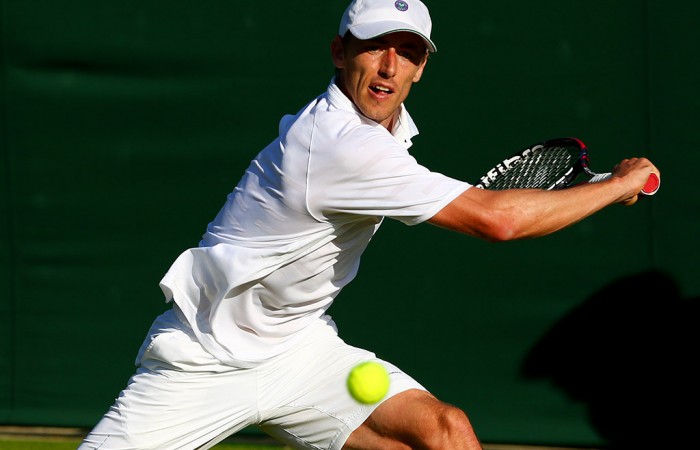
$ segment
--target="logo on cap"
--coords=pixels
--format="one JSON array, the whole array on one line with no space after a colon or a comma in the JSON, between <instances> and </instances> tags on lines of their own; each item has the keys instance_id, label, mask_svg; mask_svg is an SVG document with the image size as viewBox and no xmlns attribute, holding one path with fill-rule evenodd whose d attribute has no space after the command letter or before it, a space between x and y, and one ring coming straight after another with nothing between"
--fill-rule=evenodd
<instances>
[{"instance_id":1,"label":"logo on cap","mask_svg":"<svg viewBox=\"0 0 700 450\"><path fill-rule=\"evenodd\" d=\"M403 12L407 11L409 7L407 2L398 0L395 3L395 5L396 9Z\"/></svg>"}]
</instances>

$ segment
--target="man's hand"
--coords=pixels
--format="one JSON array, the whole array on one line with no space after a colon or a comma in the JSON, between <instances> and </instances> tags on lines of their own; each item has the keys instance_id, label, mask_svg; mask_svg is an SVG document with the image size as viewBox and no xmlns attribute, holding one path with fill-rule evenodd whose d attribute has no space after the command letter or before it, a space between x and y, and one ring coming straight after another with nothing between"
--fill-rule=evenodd
<instances>
[{"instance_id":1,"label":"man's hand","mask_svg":"<svg viewBox=\"0 0 700 450\"><path fill-rule=\"evenodd\" d=\"M623 160L613 168L613 179L617 178L626 183L629 187L627 194L622 196L619 202L626 206L631 206L637 202L639 194L647 183L650 177L655 175L660 183L660 171L647 158L631 158Z\"/></svg>"}]
</instances>

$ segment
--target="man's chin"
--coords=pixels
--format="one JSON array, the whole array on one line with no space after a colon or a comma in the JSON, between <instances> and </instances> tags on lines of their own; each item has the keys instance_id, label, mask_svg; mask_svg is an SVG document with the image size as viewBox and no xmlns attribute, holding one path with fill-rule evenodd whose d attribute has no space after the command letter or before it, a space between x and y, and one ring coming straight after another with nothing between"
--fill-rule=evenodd
<instances>
[{"instance_id":1,"label":"man's chin","mask_svg":"<svg viewBox=\"0 0 700 450\"><path fill-rule=\"evenodd\" d=\"M398 116L398 108L391 113L380 112L375 110L373 111L368 111L360 109L361 112L364 116L373 121L383 125L388 128L388 126L393 122L393 118Z\"/></svg>"}]
</instances>

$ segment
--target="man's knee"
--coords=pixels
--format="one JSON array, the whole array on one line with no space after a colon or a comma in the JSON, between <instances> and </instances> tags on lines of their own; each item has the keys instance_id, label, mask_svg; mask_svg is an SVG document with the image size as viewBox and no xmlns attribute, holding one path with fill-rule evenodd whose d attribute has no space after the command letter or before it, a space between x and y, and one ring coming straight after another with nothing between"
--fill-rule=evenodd
<instances>
[{"instance_id":1,"label":"man's knee","mask_svg":"<svg viewBox=\"0 0 700 450\"><path fill-rule=\"evenodd\" d=\"M351 435L344 448L353 449L379 448L386 449L398 448L403 449L410 448L432 450L482 450L466 414L460 409L440 401L427 392L419 390L410 390L397 395L379 406L369 418L356 430Z\"/></svg>"},{"instance_id":2,"label":"man's knee","mask_svg":"<svg viewBox=\"0 0 700 450\"><path fill-rule=\"evenodd\" d=\"M425 429L422 437L426 449L476 449L481 448L467 415L460 409L448 404L442 404L440 408L435 409L432 420L432 426Z\"/></svg>"}]
</instances>

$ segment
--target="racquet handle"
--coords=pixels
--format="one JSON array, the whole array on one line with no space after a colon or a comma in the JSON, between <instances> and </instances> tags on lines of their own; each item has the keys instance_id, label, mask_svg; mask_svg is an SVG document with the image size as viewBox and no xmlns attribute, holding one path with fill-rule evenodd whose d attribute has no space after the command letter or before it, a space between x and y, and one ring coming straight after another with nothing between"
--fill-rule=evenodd
<instances>
[{"instance_id":1,"label":"racquet handle","mask_svg":"<svg viewBox=\"0 0 700 450\"><path fill-rule=\"evenodd\" d=\"M646 183L642 189L640 193L647 195L654 195L658 190L660 186L660 179L656 173L652 172L649 177ZM605 173L601 174L598 174L592 177L588 182L598 182L606 180L612 177L612 173Z\"/></svg>"}]
</instances>

